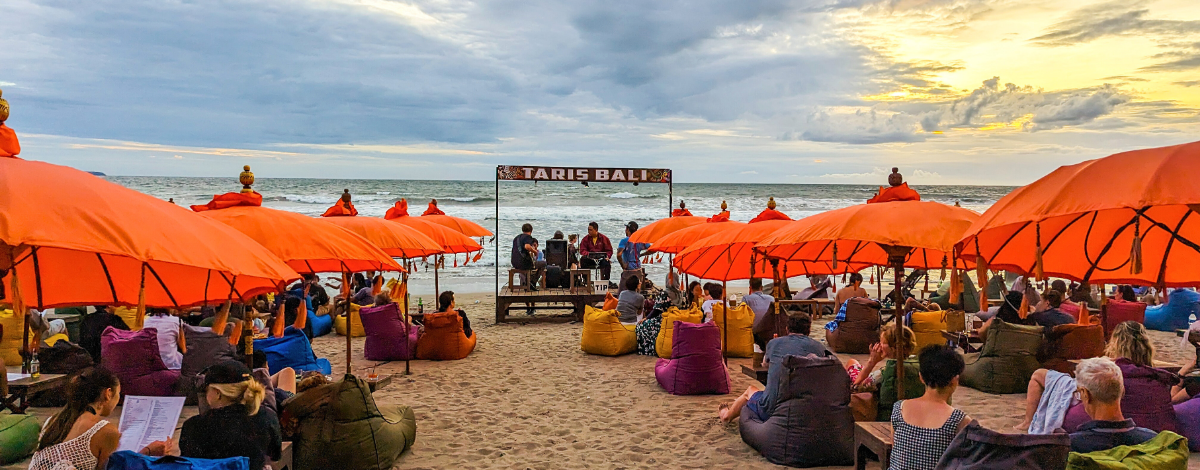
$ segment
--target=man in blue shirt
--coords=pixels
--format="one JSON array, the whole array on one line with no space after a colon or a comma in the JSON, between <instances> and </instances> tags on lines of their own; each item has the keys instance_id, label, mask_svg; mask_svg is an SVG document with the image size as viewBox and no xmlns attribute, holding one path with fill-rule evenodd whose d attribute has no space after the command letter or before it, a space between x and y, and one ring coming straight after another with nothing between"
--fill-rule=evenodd
<instances>
[{"instance_id":1,"label":"man in blue shirt","mask_svg":"<svg viewBox=\"0 0 1200 470\"><path fill-rule=\"evenodd\" d=\"M789 315L788 326L789 335L773 339L768 343L764 357L764 363L768 368L768 377L765 390L759 391L753 387L749 388L731 404L722 404L719 410L719 418L726 423L737 418L744 408L746 412L751 413L760 420L766 420L772 415L777 405L781 375L786 373L783 368L784 359L788 356L825 355L827 350L824 344L808 336L811 329L811 317L805 312Z\"/></svg>"},{"instance_id":2,"label":"man in blue shirt","mask_svg":"<svg viewBox=\"0 0 1200 470\"><path fill-rule=\"evenodd\" d=\"M1155 437L1157 433L1149 429L1137 427L1133 420L1124 418L1120 404L1124 392L1123 383L1123 375L1120 368L1110 359L1101 357L1081 360L1076 368L1077 396L1084 404L1084 409L1093 420L1079 426L1075 432L1070 434L1071 452L1087 453L1104 450L1123 445L1135 445L1143 443Z\"/></svg>"},{"instance_id":3,"label":"man in blue shirt","mask_svg":"<svg viewBox=\"0 0 1200 470\"><path fill-rule=\"evenodd\" d=\"M636 275L641 275L640 271L641 269L640 258L644 251L648 250L651 245L644 243L631 243L630 238L639 228L636 222L631 221L626 225L625 230L626 236L619 242L616 254L623 271L621 277L621 290L624 290L626 280L629 276Z\"/></svg>"},{"instance_id":4,"label":"man in blue shirt","mask_svg":"<svg viewBox=\"0 0 1200 470\"><path fill-rule=\"evenodd\" d=\"M743 298L744 303L746 303L754 313L756 325L767 312L775 300L772 296L763 293L762 278L753 277L749 279L749 287L750 293Z\"/></svg>"}]
</instances>

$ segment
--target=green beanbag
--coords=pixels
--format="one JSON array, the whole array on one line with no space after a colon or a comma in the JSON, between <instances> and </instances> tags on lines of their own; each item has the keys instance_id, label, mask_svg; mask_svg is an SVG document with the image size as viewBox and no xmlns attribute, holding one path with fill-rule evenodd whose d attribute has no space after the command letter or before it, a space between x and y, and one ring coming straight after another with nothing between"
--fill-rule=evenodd
<instances>
[{"instance_id":1,"label":"green beanbag","mask_svg":"<svg viewBox=\"0 0 1200 470\"><path fill-rule=\"evenodd\" d=\"M0 465L6 465L21 461L33 454L37 446L41 426L37 419L30 415L17 415L6 413L0 415Z\"/></svg>"},{"instance_id":2,"label":"green beanbag","mask_svg":"<svg viewBox=\"0 0 1200 470\"><path fill-rule=\"evenodd\" d=\"M284 403L281 419L285 433L292 436L294 445L293 458L295 470L333 470L364 469L387 470L393 468L401 454L415 442L416 424L415 414L410 407L397 405L377 406L365 381L352 375L346 375L342 381L317 387L300 393Z\"/></svg>"},{"instance_id":3,"label":"green beanbag","mask_svg":"<svg viewBox=\"0 0 1200 470\"><path fill-rule=\"evenodd\" d=\"M1067 470L1158 470L1185 469L1188 465L1189 450L1186 438L1169 431L1163 431L1154 438L1142 444L1131 446L1119 446L1108 450L1085 453L1070 452L1068 459Z\"/></svg>"},{"instance_id":4,"label":"green beanbag","mask_svg":"<svg viewBox=\"0 0 1200 470\"><path fill-rule=\"evenodd\" d=\"M980 353L967 355L965 359L966 366L960 378L962 385L988 393L998 394L1021 393L1027 391L1029 381L1033 373L1041 366L1037 359L1036 354L1043 340L1043 328L1039 326L1030 326L1007 323L997 318L989 328Z\"/></svg>"}]
</instances>

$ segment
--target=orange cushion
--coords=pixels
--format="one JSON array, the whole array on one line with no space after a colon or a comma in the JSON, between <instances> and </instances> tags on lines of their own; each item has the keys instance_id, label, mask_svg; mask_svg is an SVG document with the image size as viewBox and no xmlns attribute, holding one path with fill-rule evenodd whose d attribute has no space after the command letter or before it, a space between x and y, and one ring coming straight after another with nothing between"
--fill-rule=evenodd
<instances>
[{"instance_id":1,"label":"orange cushion","mask_svg":"<svg viewBox=\"0 0 1200 470\"><path fill-rule=\"evenodd\" d=\"M618 303L618 299L614 297L609 291L606 296L601 310L616 310Z\"/></svg>"},{"instance_id":2,"label":"orange cushion","mask_svg":"<svg viewBox=\"0 0 1200 470\"><path fill-rule=\"evenodd\" d=\"M467 357L473 350L476 344L477 334L467 337L463 330L462 319L457 312L439 312L424 315L424 332L418 340L416 354L418 359L433 360L458 360Z\"/></svg>"}]
</instances>

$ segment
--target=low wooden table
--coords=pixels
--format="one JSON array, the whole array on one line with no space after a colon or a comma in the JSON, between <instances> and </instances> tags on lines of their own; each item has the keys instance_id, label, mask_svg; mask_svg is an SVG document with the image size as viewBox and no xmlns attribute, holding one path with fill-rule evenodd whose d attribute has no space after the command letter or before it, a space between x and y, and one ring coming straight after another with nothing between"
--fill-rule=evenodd
<instances>
[{"instance_id":1,"label":"low wooden table","mask_svg":"<svg viewBox=\"0 0 1200 470\"><path fill-rule=\"evenodd\" d=\"M268 463L273 470L292 470L293 454L293 443L290 441L284 441L282 444L281 458L277 461L272 461Z\"/></svg>"},{"instance_id":2,"label":"low wooden table","mask_svg":"<svg viewBox=\"0 0 1200 470\"><path fill-rule=\"evenodd\" d=\"M779 300L775 302L786 310L788 306L810 307L811 314L814 319L818 318L822 315L823 307L827 306L837 309L836 302L832 299L811 299L809 300Z\"/></svg>"},{"instance_id":3,"label":"low wooden table","mask_svg":"<svg viewBox=\"0 0 1200 470\"><path fill-rule=\"evenodd\" d=\"M38 378L26 377L8 381L8 395L0 398L0 410L7 408L15 414L24 414L29 405L28 400L29 396L38 392L54 389L66 385L67 376L63 374L41 374ZM7 373L19 373L19 367L7 368Z\"/></svg>"},{"instance_id":4,"label":"low wooden table","mask_svg":"<svg viewBox=\"0 0 1200 470\"><path fill-rule=\"evenodd\" d=\"M760 366L758 367L754 367L746 365L742 365L742 373L764 384L768 381L768 368Z\"/></svg>"},{"instance_id":5,"label":"low wooden table","mask_svg":"<svg viewBox=\"0 0 1200 470\"><path fill-rule=\"evenodd\" d=\"M855 465L856 470L862 470L866 468L867 459L873 456L880 461L882 469L889 469L890 452L893 445L893 430L889 422L856 422L855 427L854 439Z\"/></svg>"},{"instance_id":6,"label":"low wooden table","mask_svg":"<svg viewBox=\"0 0 1200 470\"><path fill-rule=\"evenodd\" d=\"M967 353L971 353L980 351L973 344L983 345L984 339L978 335L977 331L963 332L952 332L945 330L941 330L941 334L948 342L948 344L956 345L962 349Z\"/></svg>"}]
</instances>

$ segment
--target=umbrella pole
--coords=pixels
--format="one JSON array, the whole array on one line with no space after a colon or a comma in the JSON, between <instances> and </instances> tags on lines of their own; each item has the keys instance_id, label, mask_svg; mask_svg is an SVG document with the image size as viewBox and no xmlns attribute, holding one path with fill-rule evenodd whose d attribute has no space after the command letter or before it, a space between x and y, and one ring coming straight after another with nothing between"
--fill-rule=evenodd
<instances>
[{"instance_id":1,"label":"umbrella pole","mask_svg":"<svg viewBox=\"0 0 1200 470\"><path fill-rule=\"evenodd\" d=\"M350 296L349 291L343 300L345 303L346 327L346 374L351 376L352 370L351 362L352 356L351 350L352 348L351 340L352 336L352 321ZM349 286L349 276L347 272L343 271L343 286ZM302 299L302 308L304 304L304 299ZM303 312L307 316L307 309Z\"/></svg>"},{"instance_id":2,"label":"umbrella pole","mask_svg":"<svg viewBox=\"0 0 1200 470\"><path fill-rule=\"evenodd\" d=\"M12 292L12 307L14 311L14 315L19 315L22 320L22 340L20 351L26 353L22 359L21 366L21 373L26 374L30 373L29 369L32 358L29 347L29 337L30 329L28 311L22 299L19 280L17 274L17 269L14 263L12 270L11 268L12 278L10 284L10 289ZM14 252L12 259L16 259ZM35 276L39 274L35 271Z\"/></svg>"},{"instance_id":3,"label":"umbrella pole","mask_svg":"<svg viewBox=\"0 0 1200 470\"><path fill-rule=\"evenodd\" d=\"M910 247L882 245L889 256L889 262L895 271L894 283L895 307L895 319L897 332L896 336L897 341L904 336L900 332L903 327L903 295L901 287L904 270L904 261L907 253L911 251ZM893 344L895 358L896 390L896 401L903 399L904 395L904 374L905 370L904 363L905 358L901 357L900 352L901 348Z\"/></svg>"},{"instance_id":4,"label":"umbrella pole","mask_svg":"<svg viewBox=\"0 0 1200 470\"><path fill-rule=\"evenodd\" d=\"M723 360L727 368L728 365L728 359L725 354L726 352L728 336L728 332L727 313L729 308L728 299L728 295L726 288L727 283L723 279L722 283L723 293L723 322L724 326L723 331L722 352Z\"/></svg>"},{"instance_id":5,"label":"umbrella pole","mask_svg":"<svg viewBox=\"0 0 1200 470\"><path fill-rule=\"evenodd\" d=\"M404 319L406 326L411 327L409 313L409 295L407 287L408 273L406 272L401 275L405 286L405 292L403 301L404 303L403 312ZM405 363L405 370L404 375L411 375L410 364L410 359L406 358ZM406 329L406 335L408 334Z\"/></svg>"},{"instance_id":6,"label":"umbrella pole","mask_svg":"<svg viewBox=\"0 0 1200 470\"><path fill-rule=\"evenodd\" d=\"M439 277L439 267L441 260L441 255L435 255L435 264L434 268L435 274L435 287L434 298L436 299L439 294L440 296Z\"/></svg>"}]
</instances>

